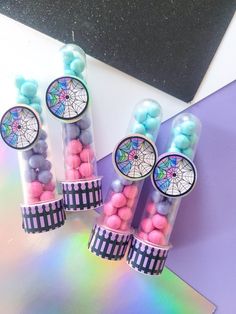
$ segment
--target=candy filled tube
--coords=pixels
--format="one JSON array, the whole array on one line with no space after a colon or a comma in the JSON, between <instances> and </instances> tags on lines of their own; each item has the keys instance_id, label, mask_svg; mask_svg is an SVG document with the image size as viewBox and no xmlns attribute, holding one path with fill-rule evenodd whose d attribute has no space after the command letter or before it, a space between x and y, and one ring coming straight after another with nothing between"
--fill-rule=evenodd
<instances>
[{"instance_id":1,"label":"candy filled tube","mask_svg":"<svg viewBox=\"0 0 236 314\"><path fill-rule=\"evenodd\" d=\"M64 152L64 162L65 174L62 183L64 206L66 211L81 211L91 209L95 209L102 205L101 177L97 175L97 164L95 156L94 138L93 134L92 119L90 108L90 102L88 90L86 82L86 56L83 50L79 47L69 43L60 49L61 61L63 60L64 70L64 76L56 79L50 84L47 90L46 97L47 106L51 113L62 121L63 144Z\"/></svg>"},{"instance_id":2,"label":"candy filled tube","mask_svg":"<svg viewBox=\"0 0 236 314\"><path fill-rule=\"evenodd\" d=\"M143 179L151 173L154 166L157 155L153 141L155 141L160 127L162 114L160 105L156 101L147 99L136 105L127 133L129 135L118 144L113 154L113 160L115 168L119 171L114 172L113 178L103 206L103 210L101 215L93 229L89 243L89 249L95 254L103 258L114 260L119 260L124 256L132 231L131 224L143 183Z\"/></svg>"},{"instance_id":3,"label":"candy filled tube","mask_svg":"<svg viewBox=\"0 0 236 314\"><path fill-rule=\"evenodd\" d=\"M50 147L43 109L41 104L41 100L37 95L38 83L34 80L26 80L19 75L16 80L16 84L18 91L18 95L16 100L17 105L6 112L2 118L1 123L1 134L4 140L9 146L18 150L19 164L23 194L23 203L21 206L23 221L23 228L28 233L34 233L38 232L49 231L62 226L65 220L65 216L62 199L57 193L55 175L51 156Z\"/></svg>"},{"instance_id":4,"label":"candy filled tube","mask_svg":"<svg viewBox=\"0 0 236 314\"><path fill-rule=\"evenodd\" d=\"M181 197L178 197L177 193L183 189L187 188L187 184L185 187L180 181L180 185L176 184L170 191L173 193L172 197L163 195L159 190L153 190L149 195L138 228L133 237L127 258L128 264L136 270L146 274L157 275L161 273L164 267L168 252L171 246L169 241L181 201ZM184 113L177 116L173 121L170 140L167 149L168 153L176 153L173 158L175 160L185 161L186 167L189 166L188 159L182 159L181 155L186 156L190 159L193 159L195 154L201 130L201 124L197 117L188 113ZM165 154L162 160L167 160ZM171 155L167 155L171 158ZM162 181L162 187L164 181Z\"/></svg>"}]
</instances>

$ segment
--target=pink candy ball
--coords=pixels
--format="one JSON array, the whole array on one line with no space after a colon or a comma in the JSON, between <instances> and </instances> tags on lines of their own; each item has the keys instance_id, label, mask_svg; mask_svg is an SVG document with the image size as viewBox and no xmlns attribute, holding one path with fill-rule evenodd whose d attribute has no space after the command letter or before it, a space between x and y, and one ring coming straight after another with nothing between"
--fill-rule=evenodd
<instances>
[{"instance_id":1,"label":"pink candy ball","mask_svg":"<svg viewBox=\"0 0 236 314\"><path fill-rule=\"evenodd\" d=\"M114 207L119 208L124 207L126 205L127 201L125 196L121 193L114 193L111 199L111 202Z\"/></svg>"},{"instance_id":2,"label":"pink candy ball","mask_svg":"<svg viewBox=\"0 0 236 314\"><path fill-rule=\"evenodd\" d=\"M150 241L152 243L159 245L164 245L165 243L165 238L162 232L158 230L155 230L151 231L148 235L148 241Z\"/></svg>"},{"instance_id":3,"label":"pink candy ball","mask_svg":"<svg viewBox=\"0 0 236 314\"><path fill-rule=\"evenodd\" d=\"M49 183L44 185L44 191L54 191L55 189L55 184L53 182L49 182Z\"/></svg>"},{"instance_id":4,"label":"pink candy ball","mask_svg":"<svg viewBox=\"0 0 236 314\"><path fill-rule=\"evenodd\" d=\"M81 161L78 155L68 155L66 158L66 163L69 168L76 169L80 166L81 162Z\"/></svg>"},{"instance_id":5,"label":"pink candy ball","mask_svg":"<svg viewBox=\"0 0 236 314\"><path fill-rule=\"evenodd\" d=\"M141 222L141 227L143 231L147 233L151 232L154 228L152 223L152 219L148 218L144 218Z\"/></svg>"},{"instance_id":6,"label":"pink candy ball","mask_svg":"<svg viewBox=\"0 0 236 314\"><path fill-rule=\"evenodd\" d=\"M41 195L43 191L43 187L41 183L37 181L34 181L29 184L28 190L29 194L31 197L36 198L40 196Z\"/></svg>"},{"instance_id":7,"label":"pink candy ball","mask_svg":"<svg viewBox=\"0 0 236 314\"><path fill-rule=\"evenodd\" d=\"M49 191L46 191L42 193L40 197L40 201L49 201L55 199L55 194L53 192Z\"/></svg>"},{"instance_id":8,"label":"pink candy ball","mask_svg":"<svg viewBox=\"0 0 236 314\"><path fill-rule=\"evenodd\" d=\"M165 216L158 214L154 215L152 218L152 222L155 228L156 226L156 228L161 230L165 228L166 228L167 224L168 224L167 219Z\"/></svg>"},{"instance_id":9,"label":"pink candy ball","mask_svg":"<svg viewBox=\"0 0 236 314\"><path fill-rule=\"evenodd\" d=\"M122 220L127 221L131 219L132 215L132 210L128 207L123 207L118 210L118 215Z\"/></svg>"},{"instance_id":10,"label":"pink candy ball","mask_svg":"<svg viewBox=\"0 0 236 314\"><path fill-rule=\"evenodd\" d=\"M81 178L81 176L78 170L72 169L67 169L66 172L66 179L69 180L73 180L71 181L76 180L77 180Z\"/></svg>"},{"instance_id":11,"label":"pink candy ball","mask_svg":"<svg viewBox=\"0 0 236 314\"><path fill-rule=\"evenodd\" d=\"M133 208L136 200L134 199L128 199L127 201L127 205L128 207Z\"/></svg>"},{"instance_id":12,"label":"pink candy ball","mask_svg":"<svg viewBox=\"0 0 236 314\"><path fill-rule=\"evenodd\" d=\"M72 140L69 142L68 143L66 147L66 150L67 154L79 154L82 150L82 145L80 141L78 140Z\"/></svg>"},{"instance_id":13,"label":"pink candy ball","mask_svg":"<svg viewBox=\"0 0 236 314\"><path fill-rule=\"evenodd\" d=\"M80 158L82 162L91 162L94 158L94 153L92 149L90 148L85 148L81 151L80 156Z\"/></svg>"},{"instance_id":14,"label":"pink candy ball","mask_svg":"<svg viewBox=\"0 0 236 314\"><path fill-rule=\"evenodd\" d=\"M138 234L138 237L143 240L148 240L148 234L144 232L140 231Z\"/></svg>"},{"instance_id":15,"label":"pink candy ball","mask_svg":"<svg viewBox=\"0 0 236 314\"><path fill-rule=\"evenodd\" d=\"M28 204L35 204L40 202L40 199L38 198L29 197L27 200Z\"/></svg>"},{"instance_id":16,"label":"pink candy ball","mask_svg":"<svg viewBox=\"0 0 236 314\"><path fill-rule=\"evenodd\" d=\"M126 221L123 221L121 224L119 229L123 231L127 231L129 228L129 223L128 225Z\"/></svg>"},{"instance_id":17,"label":"pink candy ball","mask_svg":"<svg viewBox=\"0 0 236 314\"><path fill-rule=\"evenodd\" d=\"M87 178L92 176L93 172L93 165L89 163L82 163L79 168L79 170L83 178Z\"/></svg>"},{"instance_id":18,"label":"pink candy ball","mask_svg":"<svg viewBox=\"0 0 236 314\"><path fill-rule=\"evenodd\" d=\"M106 221L107 226L112 229L116 230L120 228L121 224L121 218L120 220L119 216L115 215L111 215L113 216L109 216Z\"/></svg>"},{"instance_id":19,"label":"pink candy ball","mask_svg":"<svg viewBox=\"0 0 236 314\"><path fill-rule=\"evenodd\" d=\"M155 204L153 202L149 202L151 203L148 203L145 209L147 213L148 212L150 215L154 215L156 212Z\"/></svg>"},{"instance_id":20,"label":"pink candy ball","mask_svg":"<svg viewBox=\"0 0 236 314\"><path fill-rule=\"evenodd\" d=\"M103 209L104 207L104 211L105 215L110 216L116 214L117 210L117 208L113 207L112 203L110 201L109 203L105 203Z\"/></svg>"},{"instance_id":21,"label":"pink candy ball","mask_svg":"<svg viewBox=\"0 0 236 314\"><path fill-rule=\"evenodd\" d=\"M135 199L135 197L136 197L138 193L138 189L136 185L128 185L130 186L126 186L123 191L124 195L128 198L131 199Z\"/></svg>"}]
</instances>

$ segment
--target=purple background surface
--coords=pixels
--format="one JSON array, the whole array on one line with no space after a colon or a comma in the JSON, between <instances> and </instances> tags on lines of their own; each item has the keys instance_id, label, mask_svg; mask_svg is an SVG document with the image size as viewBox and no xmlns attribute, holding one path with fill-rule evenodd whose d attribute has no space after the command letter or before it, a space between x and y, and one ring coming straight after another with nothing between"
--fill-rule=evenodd
<instances>
[{"instance_id":1,"label":"purple background surface","mask_svg":"<svg viewBox=\"0 0 236 314\"><path fill-rule=\"evenodd\" d=\"M167 262L167 266L211 301L217 305L217 313L229 314L236 313L236 300L235 295L236 273L236 206L233 200L236 194L236 82L234 82L201 101L186 111L194 114L199 117L202 123L202 132L195 160L198 171L198 182L193 192L182 201L173 232L171 237L171 241L174 247L171 251ZM99 173L104 174L104 194L105 196L113 174L110 155L99 162ZM162 124L157 143L159 154L164 152L173 118ZM135 220L137 222L148 194L152 188L150 179L146 179L138 207L138 211Z\"/></svg>"}]
</instances>

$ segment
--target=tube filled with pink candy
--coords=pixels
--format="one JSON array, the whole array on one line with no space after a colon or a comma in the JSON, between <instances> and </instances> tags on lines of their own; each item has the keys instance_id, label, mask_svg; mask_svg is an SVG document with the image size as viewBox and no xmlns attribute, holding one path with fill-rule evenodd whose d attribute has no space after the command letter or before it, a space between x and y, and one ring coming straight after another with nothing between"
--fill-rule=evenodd
<instances>
[{"instance_id":1,"label":"tube filled with pink candy","mask_svg":"<svg viewBox=\"0 0 236 314\"><path fill-rule=\"evenodd\" d=\"M60 51L61 61L64 66L64 75L54 80L50 84L46 93L46 101L49 111L62 122L63 141L65 174L62 183L64 206L66 211L82 211L96 208L102 205L102 197L101 178L97 173L97 165L95 155L94 138L93 134L92 119L90 108L91 103L86 81L86 56L84 52L80 47L73 44L69 44L62 47Z\"/></svg>"},{"instance_id":2,"label":"tube filled with pink candy","mask_svg":"<svg viewBox=\"0 0 236 314\"><path fill-rule=\"evenodd\" d=\"M148 197L139 226L133 237L127 258L128 263L131 267L140 272L151 275L157 275L161 273L164 267L168 252L171 246L169 241L174 225L176 216L181 202L181 198L191 192L196 182L196 170L191 160L194 158L201 130L201 124L198 118L188 113L184 113L177 116L173 121L170 141L167 150L168 154L160 155L152 175L153 184L155 188Z\"/></svg>"},{"instance_id":3,"label":"tube filled with pink candy","mask_svg":"<svg viewBox=\"0 0 236 314\"><path fill-rule=\"evenodd\" d=\"M124 257L132 232L131 224L142 187L144 179L151 174L157 158L157 154L154 142L156 140L161 122L162 114L160 104L153 100L148 99L141 102L135 107L131 121L128 129L127 136L118 143L113 153L114 175L104 204L102 213L93 229L89 243L89 249L98 256L111 260L119 260Z\"/></svg>"},{"instance_id":4,"label":"tube filled with pink candy","mask_svg":"<svg viewBox=\"0 0 236 314\"><path fill-rule=\"evenodd\" d=\"M57 192L55 174L53 166L53 161L51 157L50 145L43 107L41 104L41 100L37 94L38 84L35 80L26 80L19 75L16 80L18 95L16 100L17 105L9 109L3 116L1 120L1 135L5 143L18 151L22 190L23 190L23 203L21 207L23 223L22 224L24 230L28 233L38 233L53 230L64 225L65 216L62 199Z\"/></svg>"}]
</instances>

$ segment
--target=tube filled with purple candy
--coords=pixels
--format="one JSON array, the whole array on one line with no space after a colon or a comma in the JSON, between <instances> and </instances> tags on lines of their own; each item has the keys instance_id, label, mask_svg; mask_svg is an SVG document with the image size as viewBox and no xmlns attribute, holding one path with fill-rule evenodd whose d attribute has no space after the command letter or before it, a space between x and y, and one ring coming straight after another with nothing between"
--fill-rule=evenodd
<instances>
[{"instance_id":1,"label":"tube filled with purple candy","mask_svg":"<svg viewBox=\"0 0 236 314\"><path fill-rule=\"evenodd\" d=\"M65 221L65 216L62 199L57 193L55 175L53 164L50 152L50 146L41 103L41 99L37 96L38 83L34 80L26 80L19 75L16 79L16 85L18 90L17 105L6 111L1 120L0 130L2 138L7 145L18 151L19 164L23 194L23 203L21 207L23 221L22 226L27 233L35 233L49 231L62 226Z\"/></svg>"}]
</instances>

